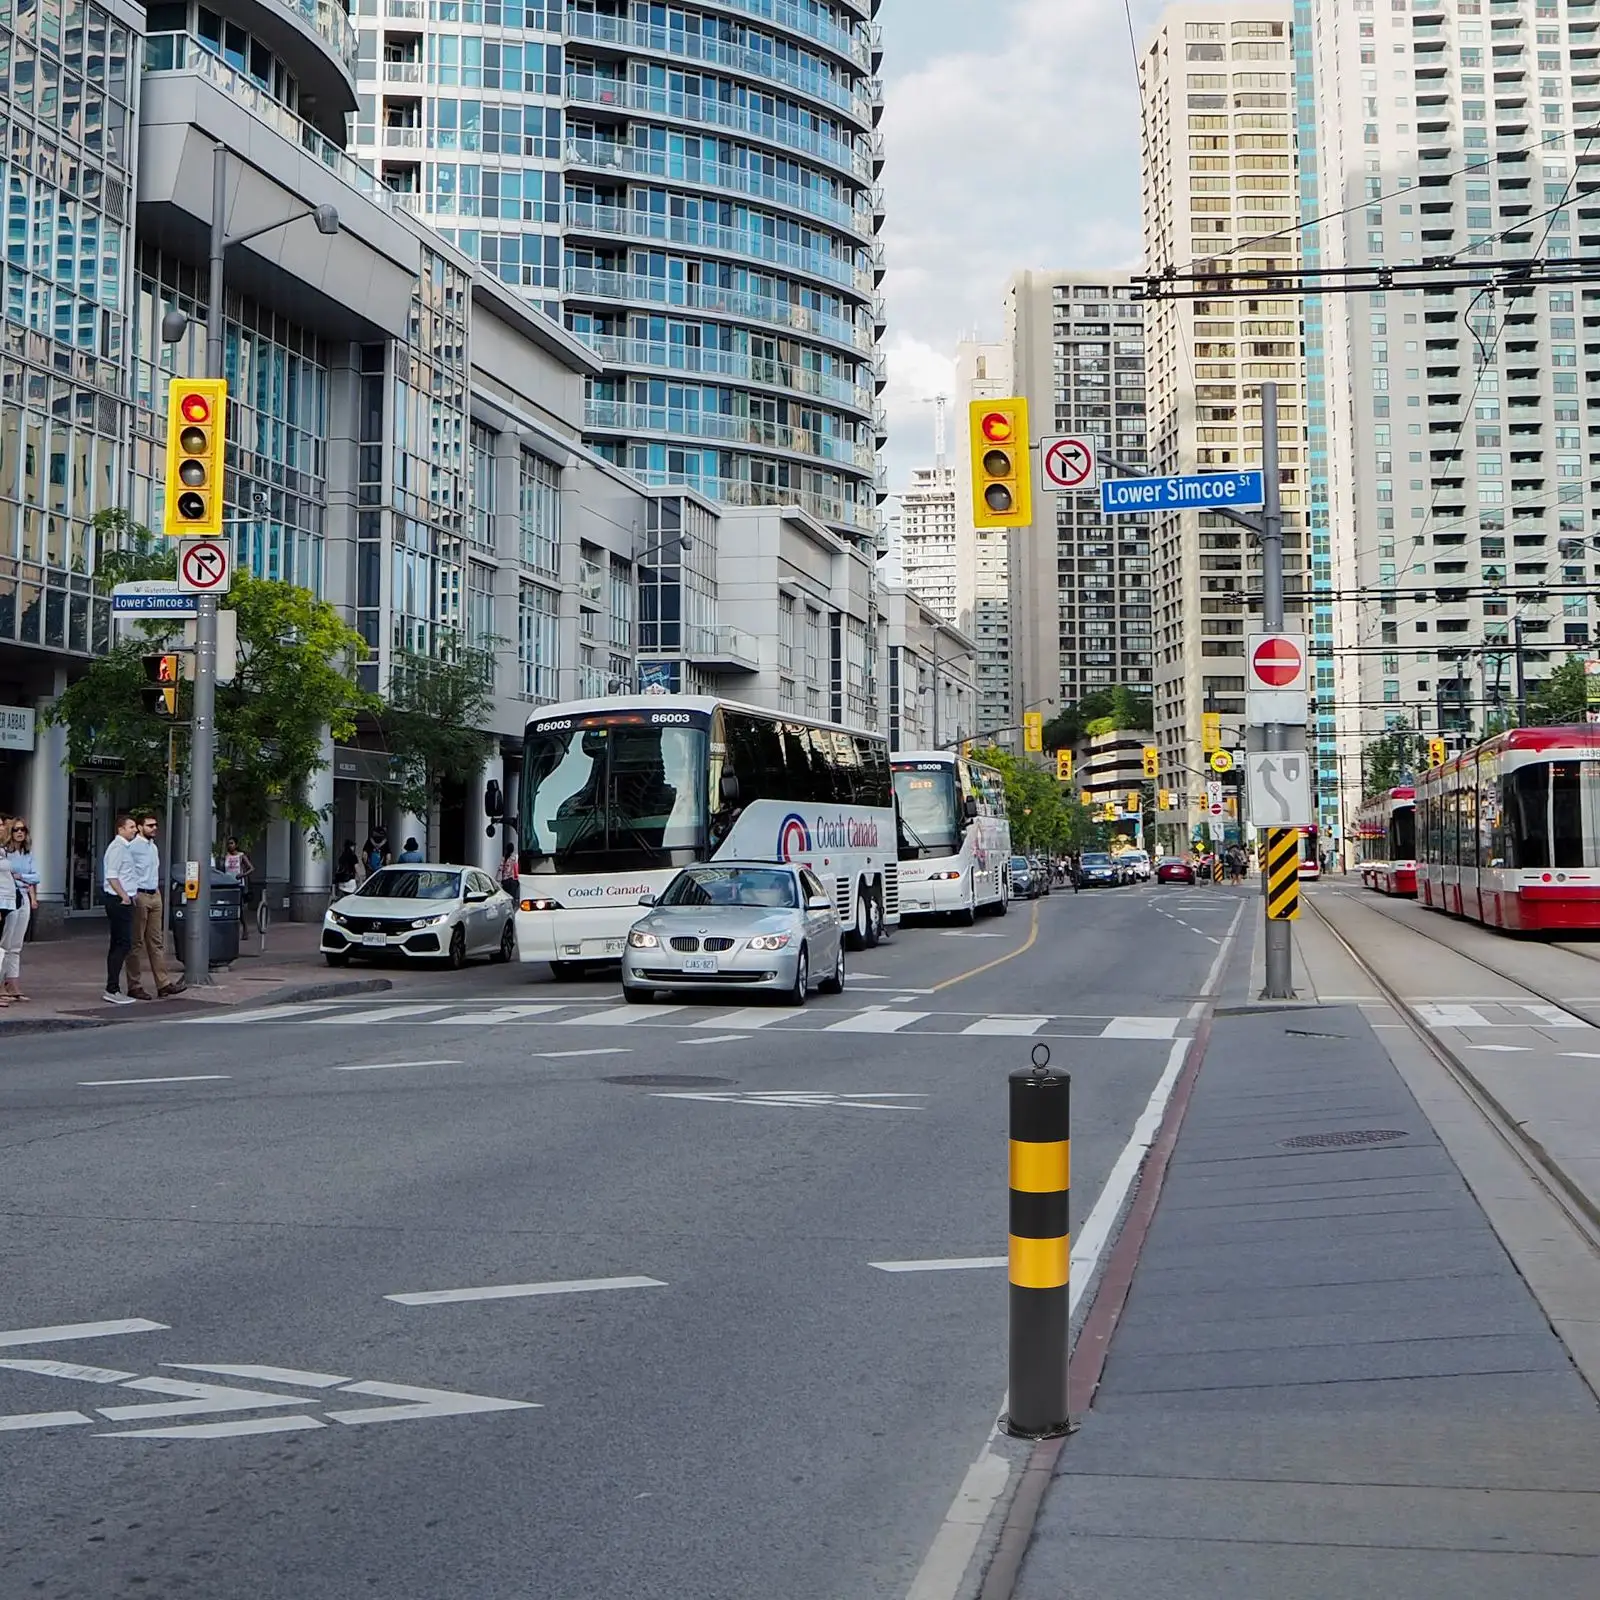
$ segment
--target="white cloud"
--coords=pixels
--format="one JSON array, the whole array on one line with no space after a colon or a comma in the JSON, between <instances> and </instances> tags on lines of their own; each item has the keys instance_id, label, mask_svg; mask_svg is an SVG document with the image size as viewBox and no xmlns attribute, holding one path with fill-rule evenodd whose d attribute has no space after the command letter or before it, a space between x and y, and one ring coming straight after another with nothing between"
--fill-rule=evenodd
<instances>
[{"instance_id":1,"label":"white cloud","mask_svg":"<svg viewBox=\"0 0 1600 1600\"><path fill-rule=\"evenodd\" d=\"M1123 8L1110 0L886 0L881 15L885 35L886 280L890 333L890 486L903 485L910 468L932 458L931 408L910 403L949 381L949 358L959 337L999 335L1004 283L1017 270L1130 267L1139 261L1139 118L1136 73ZM1159 0L1135 0L1134 19L1141 36L1159 11Z\"/></svg>"}]
</instances>

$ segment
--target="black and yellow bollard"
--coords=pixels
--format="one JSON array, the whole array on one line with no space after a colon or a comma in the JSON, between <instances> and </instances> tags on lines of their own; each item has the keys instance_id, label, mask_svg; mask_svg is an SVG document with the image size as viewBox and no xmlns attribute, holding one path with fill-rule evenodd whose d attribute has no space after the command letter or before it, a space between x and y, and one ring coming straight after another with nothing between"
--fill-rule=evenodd
<instances>
[{"instance_id":1,"label":"black and yellow bollard","mask_svg":"<svg viewBox=\"0 0 1600 1600\"><path fill-rule=\"evenodd\" d=\"M1043 1438L1068 1431L1070 1079L1050 1070L1048 1046L1034 1046L1034 1068L1015 1071L1009 1077L1009 1237L1010 1353L1007 1431L1016 1437Z\"/></svg>"}]
</instances>

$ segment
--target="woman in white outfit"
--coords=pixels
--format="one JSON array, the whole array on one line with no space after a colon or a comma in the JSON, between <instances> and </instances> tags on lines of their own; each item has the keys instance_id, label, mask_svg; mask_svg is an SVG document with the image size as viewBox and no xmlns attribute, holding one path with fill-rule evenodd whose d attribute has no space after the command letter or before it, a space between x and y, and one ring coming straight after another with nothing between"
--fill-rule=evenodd
<instances>
[{"instance_id":1,"label":"woman in white outfit","mask_svg":"<svg viewBox=\"0 0 1600 1600\"><path fill-rule=\"evenodd\" d=\"M31 849L31 837L25 819L12 818L8 838L0 843L4 851L4 864L13 882L12 907L0 932L0 999L7 1003L29 999L19 987L21 953L37 898L39 875Z\"/></svg>"}]
</instances>

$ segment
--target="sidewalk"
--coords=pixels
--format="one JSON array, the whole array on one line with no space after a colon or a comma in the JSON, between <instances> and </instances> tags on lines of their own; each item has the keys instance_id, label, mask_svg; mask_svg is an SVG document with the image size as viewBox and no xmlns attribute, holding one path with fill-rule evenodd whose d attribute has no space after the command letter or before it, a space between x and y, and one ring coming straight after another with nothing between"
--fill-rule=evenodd
<instances>
[{"instance_id":1,"label":"sidewalk","mask_svg":"<svg viewBox=\"0 0 1600 1600\"><path fill-rule=\"evenodd\" d=\"M1500 1240L1559 1253L1574 1326L1600 1331L1600 1273L1594 1258L1521 1173L1472 1112L1463 1119L1426 1071L1442 1072L1408 1034L1374 1032L1358 1002L1282 1010L1245 1010L1249 962L1239 961L1230 1002L1220 1009L1094 1405L1060 1454L1015 1591L1020 1600L1367 1600L1593 1600L1600 1583L1600 1367L1587 1344L1588 1384ZM1316 991L1358 997L1367 985L1322 950ZM1496 1219L1493 1227L1451 1152L1459 1152Z\"/></svg>"},{"instance_id":2,"label":"sidewalk","mask_svg":"<svg viewBox=\"0 0 1600 1600\"><path fill-rule=\"evenodd\" d=\"M31 999L0 1010L0 1035L64 1030L203 1013L213 1007L287 998L308 988L330 995L351 994L393 987L388 973L335 974L327 968L319 952L320 923L274 923L268 931L265 953L253 926L249 941L241 943L239 959L226 969L214 969L212 984L169 1000L116 1007L103 1002L107 930L103 919L73 924L67 937L26 944L22 953L21 988ZM182 975L182 958L168 929L167 966L174 978Z\"/></svg>"}]
</instances>

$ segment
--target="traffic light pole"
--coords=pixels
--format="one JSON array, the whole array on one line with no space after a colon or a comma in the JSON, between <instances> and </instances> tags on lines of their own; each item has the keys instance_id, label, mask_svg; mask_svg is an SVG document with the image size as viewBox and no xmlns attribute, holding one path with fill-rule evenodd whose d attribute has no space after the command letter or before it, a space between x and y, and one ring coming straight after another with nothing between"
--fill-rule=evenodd
<instances>
[{"instance_id":1,"label":"traffic light pole","mask_svg":"<svg viewBox=\"0 0 1600 1600\"><path fill-rule=\"evenodd\" d=\"M1260 531L1263 571L1263 620L1267 633L1282 633L1285 623L1284 541L1279 476L1278 415L1277 383L1269 380L1260 384L1264 497ZM1291 925L1289 921L1268 917L1265 876L1263 880L1263 913L1265 920L1265 999L1293 999ZM1263 749L1270 752L1288 750L1290 729L1281 724L1267 724L1263 730Z\"/></svg>"},{"instance_id":2,"label":"traffic light pole","mask_svg":"<svg viewBox=\"0 0 1600 1600\"><path fill-rule=\"evenodd\" d=\"M197 595L190 780L189 828L185 846L196 863L197 896L185 918L184 968L186 981L191 987L209 985L210 901L215 820L214 783L216 666L217 662L217 598L211 594ZM224 259L227 240L226 225L227 153L223 143L214 144L206 337L206 377L224 377ZM217 425L225 430L226 416L217 418ZM216 493L224 493L224 483L217 484Z\"/></svg>"}]
</instances>

